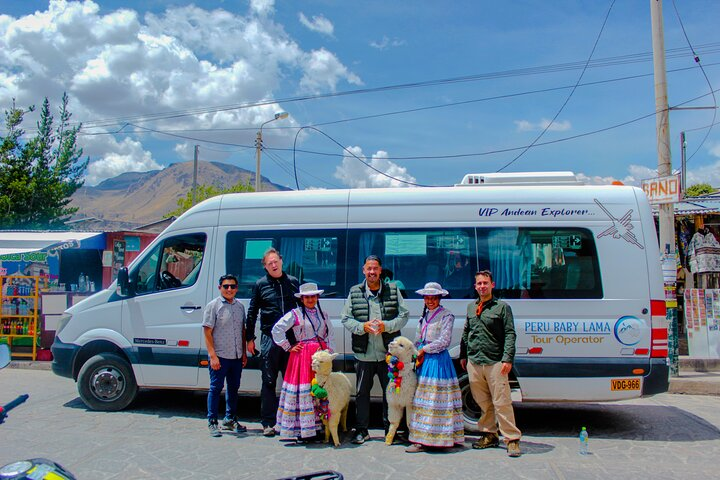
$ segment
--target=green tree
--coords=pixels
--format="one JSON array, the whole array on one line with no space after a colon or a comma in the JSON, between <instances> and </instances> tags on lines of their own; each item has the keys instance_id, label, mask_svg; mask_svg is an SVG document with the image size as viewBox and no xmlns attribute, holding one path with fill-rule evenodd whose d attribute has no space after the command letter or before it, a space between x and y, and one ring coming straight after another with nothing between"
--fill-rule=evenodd
<instances>
[{"instance_id":1,"label":"green tree","mask_svg":"<svg viewBox=\"0 0 720 480\"><path fill-rule=\"evenodd\" d=\"M249 179L245 182L241 181L231 187L225 188L219 188L213 185L207 185L203 184L196 187L195 202L196 204L209 198L219 195L231 193L240 193L255 192L254 188L250 183ZM165 218L173 216L178 217L193 206L192 201L192 190L177 201L178 208L166 214Z\"/></svg>"},{"instance_id":2,"label":"green tree","mask_svg":"<svg viewBox=\"0 0 720 480\"><path fill-rule=\"evenodd\" d=\"M685 193L687 197L692 197L709 194L714 192L715 190L710 184L706 183L698 183L700 184L695 184L687 188Z\"/></svg>"},{"instance_id":3,"label":"green tree","mask_svg":"<svg viewBox=\"0 0 720 480\"><path fill-rule=\"evenodd\" d=\"M35 108L31 107L27 111L17 108L14 101L10 110L5 112L6 133L0 145L0 228L62 229L66 220L78 209L68 206L75 191L83 185L89 159L81 160L82 150L77 144L77 136L81 126L70 127L71 114L68 110L68 97L64 93L59 111L59 121L56 128L48 99L44 98L35 136L23 143L22 139L25 133L21 126L25 114Z\"/></svg>"}]
</instances>

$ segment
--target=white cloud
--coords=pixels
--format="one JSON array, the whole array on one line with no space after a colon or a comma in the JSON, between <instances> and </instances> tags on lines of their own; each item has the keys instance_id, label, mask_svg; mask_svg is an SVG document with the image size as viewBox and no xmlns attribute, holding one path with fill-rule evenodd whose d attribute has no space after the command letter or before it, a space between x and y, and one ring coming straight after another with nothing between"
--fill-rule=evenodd
<instances>
[{"instance_id":1,"label":"white cloud","mask_svg":"<svg viewBox=\"0 0 720 480\"><path fill-rule=\"evenodd\" d=\"M298 16L300 23L310 30L319 33L330 36L333 36L334 31L334 27L333 23L322 15L316 16L312 16L312 20L308 19L304 13L300 12Z\"/></svg>"},{"instance_id":2,"label":"white cloud","mask_svg":"<svg viewBox=\"0 0 720 480\"><path fill-rule=\"evenodd\" d=\"M640 186L642 181L658 177L657 169L639 165L632 164L627 167L628 175L622 178L594 176L588 176L582 173L577 173L578 178L586 183L595 185L610 184L614 181L621 181L624 185ZM720 188L720 157L716 161L711 164L695 168L689 168L687 172L687 179L686 184L688 187L699 183L707 183L716 188Z\"/></svg>"},{"instance_id":3,"label":"white cloud","mask_svg":"<svg viewBox=\"0 0 720 480\"><path fill-rule=\"evenodd\" d=\"M128 9L110 11L91 1L49 0L47 10L17 18L0 14L0 103L8 107L14 98L20 107L38 103L47 95L52 105L58 105L62 93L68 91L73 120L83 122L88 132L94 120L193 110L206 107L243 104L272 99L281 82L296 85L298 90L316 92L335 91L341 83L362 85L360 78L349 70L334 53L327 50L305 51L273 18L276 4L271 0L251 0L247 15L239 15L222 9L208 10L193 5L170 7L159 13L147 13L141 19L136 11ZM259 107L226 110L142 124L157 130L255 127L285 108L273 103ZM112 153L97 151L91 159L94 165L88 183L102 180L101 175L116 171L110 166L122 163L112 149ZM215 141L252 145L254 132L217 132L201 135ZM145 152L151 149L151 143L171 138L148 135L139 138ZM127 165L151 165L155 160L137 154ZM291 139L293 132L268 129L268 137ZM37 117L28 114L25 124L33 125ZM285 126L294 124L293 118L283 120Z\"/></svg>"},{"instance_id":4,"label":"white cloud","mask_svg":"<svg viewBox=\"0 0 720 480\"><path fill-rule=\"evenodd\" d=\"M163 169L161 165L154 160L151 152L144 150L142 144L129 138L125 138L120 142L109 136L95 137L83 145L83 154L97 159L89 163L86 181L86 185L93 186L108 178L127 172L140 172Z\"/></svg>"},{"instance_id":5,"label":"white cloud","mask_svg":"<svg viewBox=\"0 0 720 480\"><path fill-rule=\"evenodd\" d=\"M352 188L395 187L406 187L411 186L404 182L416 183L416 179L408 173L406 168L398 165L387 159L388 153L381 150L372 155L372 159L368 161L360 146L347 147L355 156L345 152L341 165L337 167L334 176L340 180L346 185ZM370 168L361 162L358 158L374 167Z\"/></svg>"},{"instance_id":6,"label":"white cloud","mask_svg":"<svg viewBox=\"0 0 720 480\"><path fill-rule=\"evenodd\" d=\"M386 36L383 36L382 40L378 41L374 41L370 42L370 47L380 50L385 50L391 47L397 47L405 45L406 41L401 39L395 38L391 39Z\"/></svg>"},{"instance_id":7,"label":"white cloud","mask_svg":"<svg viewBox=\"0 0 720 480\"><path fill-rule=\"evenodd\" d=\"M345 80L349 83L356 85L362 85L363 83L360 78L348 70L338 59L333 53L322 48L304 56L302 63L304 74L300 82L301 89L313 92L318 92L327 89L334 92L340 80Z\"/></svg>"},{"instance_id":8,"label":"white cloud","mask_svg":"<svg viewBox=\"0 0 720 480\"><path fill-rule=\"evenodd\" d=\"M533 123L527 120L518 120L514 121L518 131L524 132L525 131L541 131L545 130L557 132L566 131L570 130L572 127L569 121L556 121L551 124L549 119L542 118L538 123Z\"/></svg>"},{"instance_id":9,"label":"white cloud","mask_svg":"<svg viewBox=\"0 0 720 480\"><path fill-rule=\"evenodd\" d=\"M274 0L251 0L250 5L251 11L257 14L257 15L264 16L272 14L274 11Z\"/></svg>"}]
</instances>

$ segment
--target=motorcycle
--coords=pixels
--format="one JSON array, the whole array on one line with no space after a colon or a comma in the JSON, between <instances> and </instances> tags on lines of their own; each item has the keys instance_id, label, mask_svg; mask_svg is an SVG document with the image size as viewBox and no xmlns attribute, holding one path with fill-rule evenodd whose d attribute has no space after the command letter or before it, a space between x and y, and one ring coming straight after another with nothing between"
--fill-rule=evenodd
<instances>
[{"instance_id":1,"label":"motorcycle","mask_svg":"<svg viewBox=\"0 0 720 480\"><path fill-rule=\"evenodd\" d=\"M35 458L11 463L4 466L0 467L0 480L21 480L28 479L51 480L77 480L74 476L60 465L50 460L42 458ZM2 424L8 416L8 412L25 402L30 396L24 393L5 405L0 406L0 424ZM6 367L10 361L10 352L9 347L5 344L0 344L0 369Z\"/></svg>"},{"instance_id":2,"label":"motorcycle","mask_svg":"<svg viewBox=\"0 0 720 480\"><path fill-rule=\"evenodd\" d=\"M0 480L76 480L76 477L55 462L41 457L16 462L0 467ZM336 471L329 470L282 478L277 480L343 480L343 475ZM0 405L0 424L2 424L8 416L8 412L28 400L29 395L23 394L5 405ZM5 368L10 362L10 350L6 344L0 344L0 369Z\"/></svg>"}]
</instances>

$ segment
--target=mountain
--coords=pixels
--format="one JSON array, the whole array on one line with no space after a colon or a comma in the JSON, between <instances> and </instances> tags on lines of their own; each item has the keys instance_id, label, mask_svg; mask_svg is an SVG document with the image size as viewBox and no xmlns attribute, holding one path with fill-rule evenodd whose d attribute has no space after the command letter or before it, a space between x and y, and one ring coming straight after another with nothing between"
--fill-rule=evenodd
<instances>
[{"instance_id":1,"label":"mountain","mask_svg":"<svg viewBox=\"0 0 720 480\"><path fill-rule=\"evenodd\" d=\"M144 172L128 172L106 180L95 186L83 186L72 197L71 206L79 208L72 223L82 228L103 229L131 229L143 225L162 220L165 215L177 208L177 201L192 189L193 169L193 161L172 164L164 169ZM212 185L222 188L228 188L240 182L254 182L254 172L223 163L198 161L197 185ZM270 182L267 178L262 177L263 191L288 190L287 188Z\"/></svg>"}]
</instances>

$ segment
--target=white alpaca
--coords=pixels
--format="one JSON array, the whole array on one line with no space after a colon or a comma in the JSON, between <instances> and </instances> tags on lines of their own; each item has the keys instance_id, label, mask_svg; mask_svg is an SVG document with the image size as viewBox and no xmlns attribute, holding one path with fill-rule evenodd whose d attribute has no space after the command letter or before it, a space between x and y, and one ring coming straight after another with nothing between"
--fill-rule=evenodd
<instances>
[{"instance_id":1,"label":"white alpaca","mask_svg":"<svg viewBox=\"0 0 720 480\"><path fill-rule=\"evenodd\" d=\"M319 350L312 355L312 369L315 373L315 377L318 385L327 391L328 407L328 417L323 418L322 421L325 427L325 442L329 441L331 434L335 447L339 447L340 443L338 432L338 426L340 423L343 432L347 431L346 421L351 391L352 387L348 378L343 374L339 372L332 372L332 362L338 354L336 353L332 354L324 350Z\"/></svg>"},{"instance_id":2,"label":"white alpaca","mask_svg":"<svg viewBox=\"0 0 720 480\"><path fill-rule=\"evenodd\" d=\"M399 335L388 345L388 353L402 363L402 368L398 368L398 376L402 379L399 384L399 390L397 383L391 379L386 390L386 395L388 407L388 418L390 425L385 440L386 445L391 445L404 413L409 424L412 413L412 404L417 384L417 379L414 369L415 358L418 352L412 341L405 337Z\"/></svg>"}]
</instances>

